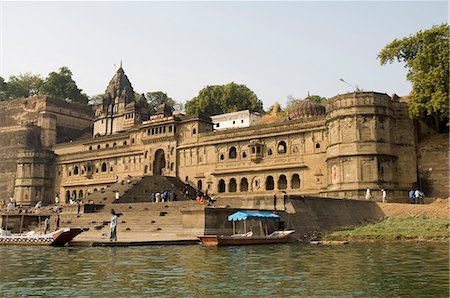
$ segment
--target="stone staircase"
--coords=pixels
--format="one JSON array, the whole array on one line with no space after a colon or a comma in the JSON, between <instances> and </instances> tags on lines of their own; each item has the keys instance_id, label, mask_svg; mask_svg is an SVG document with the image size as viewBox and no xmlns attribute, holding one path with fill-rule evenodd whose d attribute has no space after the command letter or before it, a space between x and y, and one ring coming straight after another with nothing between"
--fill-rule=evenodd
<instances>
[{"instance_id":1,"label":"stone staircase","mask_svg":"<svg viewBox=\"0 0 450 298\"><path fill-rule=\"evenodd\" d=\"M102 212L94 213L82 213L78 215L74 213L61 213L60 218L60 227L80 227L89 228L89 230L77 236L76 240L81 241L104 241L109 239L109 225L111 217L110 210L113 208L118 215L118 223L117 232L119 241L140 241L163 240L186 239L194 239L203 233L203 229L183 227L182 210L187 210L191 211L196 210L201 211L204 207L200 205L195 201L176 201L178 202L142 203L113 203L105 205ZM52 224L56 221L55 214L51 219Z\"/></svg>"}]
</instances>

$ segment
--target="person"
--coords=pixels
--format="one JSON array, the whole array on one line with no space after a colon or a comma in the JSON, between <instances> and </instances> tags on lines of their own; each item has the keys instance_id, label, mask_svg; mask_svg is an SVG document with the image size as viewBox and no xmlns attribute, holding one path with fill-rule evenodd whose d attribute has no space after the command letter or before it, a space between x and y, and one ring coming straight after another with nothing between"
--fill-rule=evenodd
<instances>
[{"instance_id":1,"label":"person","mask_svg":"<svg viewBox=\"0 0 450 298\"><path fill-rule=\"evenodd\" d=\"M10 197L10 200L13 204L14 209L16 206L16 201L14 197Z\"/></svg>"},{"instance_id":2,"label":"person","mask_svg":"<svg viewBox=\"0 0 450 298\"><path fill-rule=\"evenodd\" d=\"M55 226L55 230L56 232L59 228L60 224L60 217L58 212Z\"/></svg>"},{"instance_id":3,"label":"person","mask_svg":"<svg viewBox=\"0 0 450 298\"><path fill-rule=\"evenodd\" d=\"M184 199L187 199L189 194L188 188L185 186L184 185L183 192Z\"/></svg>"},{"instance_id":4,"label":"person","mask_svg":"<svg viewBox=\"0 0 450 298\"><path fill-rule=\"evenodd\" d=\"M366 200L370 200L372 197L371 192L369 188L367 188L365 198Z\"/></svg>"},{"instance_id":5,"label":"person","mask_svg":"<svg viewBox=\"0 0 450 298\"><path fill-rule=\"evenodd\" d=\"M382 202L385 203L386 203L386 191L383 189L381 189L382 198Z\"/></svg>"},{"instance_id":6,"label":"person","mask_svg":"<svg viewBox=\"0 0 450 298\"><path fill-rule=\"evenodd\" d=\"M416 204L420 204L420 192L417 188L414 193L414 196Z\"/></svg>"},{"instance_id":7,"label":"person","mask_svg":"<svg viewBox=\"0 0 450 298\"><path fill-rule=\"evenodd\" d=\"M175 192L172 192L172 197L173 201L177 201L177 196Z\"/></svg>"},{"instance_id":8,"label":"person","mask_svg":"<svg viewBox=\"0 0 450 298\"><path fill-rule=\"evenodd\" d=\"M161 196L160 192L157 192L155 195L155 200L156 202L160 202L161 200Z\"/></svg>"},{"instance_id":9,"label":"person","mask_svg":"<svg viewBox=\"0 0 450 298\"><path fill-rule=\"evenodd\" d=\"M273 200L274 210L276 210L277 200L276 194L274 192L273 196Z\"/></svg>"},{"instance_id":10,"label":"person","mask_svg":"<svg viewBox=\"0 0 450 298\"><path fill-rule=\"evenodd\" d=\"M287 194L284 190L283 192L283 204L285 212L286 210L286 204L287 198Z\"/></svg>"},{"instance_id":11,"label":"person","mask_svg":"<svg viewBox=\"0 0 450 298\"><path fill-rule=\"evenodd\" d=\"M131 181L132 176L128 175L127 176L127 183L129 184Z\"/></svg>"},{"instance_id":12,"label":"person","mask_svg":"<svg viewBox=\"0 0 450 298\"><path fill-rule=\"evenodd\" d=\"M424 193L421 191L419 191L419 204L424 204Z\"/></svg>"},{"instance_id":13,"label":"person","mask_svg":"<svg viewBox=\"0 0 450 298\"><path fill-rule=\"evenodd\" d=\"M14 206L12 202L9 202L7 206L7 213L11 213L14 208Z\"/></svg>"},{"instance_id":14,"label":"person","mask_svg":"<svg viewBox=\"0 0 450 298\"><path fill-rule=\"evenodd\" d=\"M169 201L174 201L175 199L174 200L175 193L173 192L169 192L168 195L168 201L171 202Z\"/></svg>"},{"instance_id":15,"label":"person","mask_svg":"<svg viewBox=\"0 0 450 298\"><path fill-rule=\"evenodd\" d=\"M44 220L45 229L44 234L48 234L46 233L50 231L50 221L49 217L46 217L45 222Z\"/></svg>"},{"instance_id":16,"label":"person","mask_svg":"<svg viewBox=\"0 0 450 298\"><path fill-rule=\"evenodd\" d=\"M55 199L55 205L58 206L60 201L58 194L56 194Z\"/></svg>"},{"instance_id":17,"label":"person","mask_svg":"<svg viewBox=\"0 0 450 298\"><path fill-rule=\"evenodd\" d=\"M119 176L117 175L115 175L115 183L118 183L119 179Z\"/></svg>"},{"instance_id":18,"label":"person","mask_svg":"<svg viewBox=\"0 0 450 298\"><path fill-rule=\"evenodd\" d=\"M414 196L414 190L410 190L408 194L409 198L410 204L414 204L415 203Z\"/></svg>"},{"instance_id":19,"label":"person","mask_svg":"<svg viewBox=\"0 0 450 298\"><path fill-rule=\"evenodd\" d=\"M77 205L77 215L81 214L80 213L82 202L82 200L79 200L77 203L78 207Z\"/></svg>"},{"instance_id":20,"label":"person","mask_svg":"<svg viewBox=\"0 0 450 298\"><path fill-rule=\"evenodd\" d=\"M150 201L153 202L155 202L155 193L152 193L150 197Z\"/></svg>"},{"instance_id":21,"label":"person","mask_svg":"<svg viewBox=\"0 0 450 298\"><path fill-rule=\"evenodd\" d=\"M37 214L39 214L39 209L41 208L42 204L42 203L40 200L37 204L36 202L35 208L34 206L35 212Z\"/></svg>"},{"instance_id":22,"label":"person","mask_svg":"<svg viewBox=\"0 0 450 298\"><path fill-rule=\"evenodd\" d=\"M168 192L166 189L162 194L162 202L167 202L168 200Z\"/></svg>"},{"instance_id":23,"label":"person","mask_svg":"<svg viewBox=\"0 0 450 298\"><path fill-rule=\"evenodd\" d=\"M120 195L118 191L116 191L115 194L115 199L116 201L120 199Z\"/></svg>"},{"instance_id":24,"label":"person","mask_svg":"<svg viewBox=\"0 0 450 298\"><path fill-rule=\"evenodd\" d=\"M112 218L111 216L110 229L110 241L117 241L117 223L118 219L116 214L113 208L111 211Z\"/></svg>"}]
</instances>

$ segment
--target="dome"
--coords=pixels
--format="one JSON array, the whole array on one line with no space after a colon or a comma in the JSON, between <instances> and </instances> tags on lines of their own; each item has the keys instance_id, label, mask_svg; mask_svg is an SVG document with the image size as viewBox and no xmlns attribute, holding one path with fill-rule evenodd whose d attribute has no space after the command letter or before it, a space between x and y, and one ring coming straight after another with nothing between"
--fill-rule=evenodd
<instances>
[{"instance_id":1,"label":"dome","mask_svg":"<svg viewBox=\"0 0 450 298\"><path fill-rule=\"evenodd\" d=\"M309 98L307 98L303 100L298 100L292 107L289 112L288 115L290 119L294 119L307 117L311 117L315 116L324 115L326 112L325 106L321 104L316 102Z\"/></svg>"}]
</instances>

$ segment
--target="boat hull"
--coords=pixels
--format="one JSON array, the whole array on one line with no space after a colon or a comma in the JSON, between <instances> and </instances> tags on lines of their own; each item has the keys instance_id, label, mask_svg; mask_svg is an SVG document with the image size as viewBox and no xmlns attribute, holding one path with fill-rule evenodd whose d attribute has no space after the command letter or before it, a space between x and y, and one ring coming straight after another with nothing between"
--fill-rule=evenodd
<instances>
[{"instance_id":1,"label":"boat hull","mask_svg":"<svg viewBox=\"0 0 450 298\"><path fill-rule=\"evenodd\" d=\"M278 235L266 236L238 236L208 235L200 236L198 237L204 246L226 246L247 245L268 244L285 243L289 241L290 235L295 231L285 231L281 232L278 232Z\"/></svg>"},{"instance_id":2,"label":"boat hull","mask_svg":"<svg viewBox=\"0 0 450 298\"><path fill-rule=\"evenodd\" d=\"M18 235L0 236L0 245L15 245L38 246L63 246L69 242L75 237L87 229L79 228L63 228L65 229L60 229L52 233L43 235Z\"/></svg>"}]
</instances>

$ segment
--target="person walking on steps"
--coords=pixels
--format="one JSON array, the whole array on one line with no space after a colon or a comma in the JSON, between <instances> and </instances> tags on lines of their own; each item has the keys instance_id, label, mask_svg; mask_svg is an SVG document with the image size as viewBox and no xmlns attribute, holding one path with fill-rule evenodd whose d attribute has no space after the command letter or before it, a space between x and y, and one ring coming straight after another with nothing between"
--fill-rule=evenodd
<instances>
[{"instance_id":1,"label":"person walking on steps","mask_svg":"<svg viewBox=\"0 0 450 298\"><path fill-rule=\"evenodd\" d=\"M111 216L110 229L110 241L117 241L117 226L118 218L113 208L111 211L112 218Z\"/></svg>"}]
</instances>

